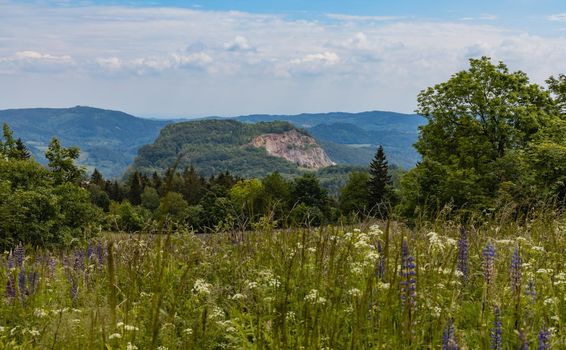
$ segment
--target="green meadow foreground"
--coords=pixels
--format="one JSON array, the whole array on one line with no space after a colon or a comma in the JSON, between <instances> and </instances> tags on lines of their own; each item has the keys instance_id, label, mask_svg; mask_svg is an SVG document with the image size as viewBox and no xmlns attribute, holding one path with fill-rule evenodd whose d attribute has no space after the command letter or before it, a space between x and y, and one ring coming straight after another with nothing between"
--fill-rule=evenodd
<instances>
[{"instance_id":1,"label":"green meadow foreground","mask_svg":"<svg viewBox=\"0 0 566 350\"><path fill-rule=\"evenodd\" d=\"M268 227L256 232L235 235L225 234L198 236L187 233L156 235L111 235L76 250L32 251L21 246L2 256L0 278L2 296L0 326L0 348L13 349L311 349L565 349L564 321L566 317L566 238L566 222L563 218L537 217L522 225L507 222L479 224L463 230L449 222L427 225L411 230L397 223L343 228L327 227L316 229L273 230Z\"/></svg>"}]
</instances>

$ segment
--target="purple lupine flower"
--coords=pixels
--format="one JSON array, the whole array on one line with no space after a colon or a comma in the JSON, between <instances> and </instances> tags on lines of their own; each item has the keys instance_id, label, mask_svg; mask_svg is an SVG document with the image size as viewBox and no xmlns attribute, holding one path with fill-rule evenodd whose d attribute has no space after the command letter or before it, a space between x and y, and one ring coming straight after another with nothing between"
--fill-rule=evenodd
<instances>
[{"instance_id":1,"label":"purple lupine flower","mask_svg":"<svg viewBox=\"0 0 566 350\"><path fill-rule=\"evenodd\" d=\"M520 330L518 335L520 344L518 349L521 350L529 350L529 342L526 337L523 331L524 330Z\"/></svg>"},{"instance_id":2,"label":"purple lupine flower","mask_svg":"<svg viewBox=\"0 0 566 350\"><path fill-rule=\"evenodd\" d=\"M28 272L28 289L27 291L28 295L34 294L36 290L39 282L38 274L37 271L33 270L32 270Z\"/></svg>"},{"instance_id":3,"label":"purple lupine flower","mask_svg":"<svg viewBox=\"0 0 566 350\"><path fill-rule=\"evenodd\" d=\"M494 265L495 253L495 249L492 243L489 241L483 251L483 266L484 278L487 284L491 285L495 277L495 269Z\"/></svg>"},{"instance_id":4,"label":"purple lupine flower","mask_svg":"<svg viewBox=\"0 0 566 350\"><path fill-rule=\"evenodd\" d=\"M443 332L442 345L442 350L458 350L459 348L455 338L455 336L453 324L453 320L449 319Z\"/></svg>"},{"instance_id":5,"label":"purple lupine flower","mask_svg":"<svg viewBox=\"0 0 566 350\"><path fill-rule=\"evenodd\" d=\"M530 301L532 304L536 303L536 288L534 280L531 277L527 283L526 289L525 290L525 294L529 297Z\"/></svg>"},{"instance_id":6,"label":"purple lupine flower","mask_svg":"<svg viewBox=\"0 0 566 350\"><path fill-rule=\"evenodd\" d=\"M401 269L400 273L401 279L400 286L401 284L401 298L402 304L404 307L407 303L409 307L413 308L416 304L416 266L414 257L410 254L408 244L405 237L402 244L402 254Z\"/></svg>"},{"instance_id":7,"label":"purple lupine flower","mask_svg":"<svg viewBox=\"0 0 566 350\"><path fill-rule=\"evenodd\" d=\"M521 259L519 249L520 248L516 247L515 248L512 258L510 270L511 287L514 295L519 295L521 288L521 276L522 278L521 269Z\"/></svg>"},{"instance_id":8,"label":"purple lupine flower","mask_svg":"<svg viewBox=\"0 0 566 350\"><path fill-rule=\"evenodd\" d=\"M21 243L17 245L14 251L14 255L17 266L18 267L21 269L23 266L23 262L25 258L25 250Z\"/></svg>"},{"instance_id":9,"label":"purple lupine flower","mask_svg":"<svg viewBox=\"0 0 566 350\"><path fill-rule=\"evenodd\" d=\"M502 325L500 312L500 308L496 305L494 308L494 318L493 327L490 334L491 338L491 349L497 350L501 350L503 348L502 345Z\"/></svg>"},{"instance_id":10,"label":"purple lupine flower","mask_svg":"<svg viewBox=\"0 0 566 350\"><path fill-rule=\"evenodd\" d=\"M377 265L376 271L376 275L378 279L383 279L385 275L385 258L383 252L383 248L381 242L382 241L378 241L377 246L377 250L379 255L379 259Z\"/></svg>"},{"instance_id":11,"label":"purple lupine flower","mask_svg":"<svg viewBox=\"0 0 566 350\"><path fill-rule=\"evenodd\" d=\"M537 349L539 350L543 350L550 349L550 337L551 335L549 330L545 328L544 328L540 330L538 337L538 345Z\"/></svg>"},{"instance_id":12,"label":"purple lupine flower","mask_svg":"<svg viewBox=\"0 0 566 350\"><path fill-rule=\"evenodd\" d=\"M49 277L53 277L55 273L56 267L56 262L55 258L51 255L50 254L47 258L47 265Z\"/></svg>"},{"instance_id":13,"label":"purple lupine flower","mask_svg":"<svg viewBox=\"0 0 566 350\"><path fill-rule=\"evenodd\" d=\"M20 270L18 274L18 283L20 294L22 297L27 294L26 281L26 275L25 271L21 270Z\"/></svg>"},{"instance_id":14,"label":"purple lupine flower","mask_svg":"<svg viewBox=\"0 0 566 350\"><path fill-rule=\"evenodd\" d=\"M96 248L96 256L97 254L98 262L99 266L102 266L104 263L104 249L101 241L99 241Z\"/></svg>"},{"instance_id":15,"label":"purple lupine flower","mask_svg":"<svg viewBox=\"0 0 566 350\"><path fill-rule=\"evenodd\" d=\"M8 299L14 299L16 296L16 291L14 277L12 273L10 273L7 280L6 289L6 295Z\"/></svg>"},{"instance_id":16,"label":"purple lupine flower","mask_svg":"<svg viewBox=\"0 0 566 350\"><path fill-rule=\"evenodd\" d=\"M85 270L85 260L84 251L80 249L76 249L74 253L74 260L73 269L78 272L78 271L82 271L81 272Z\"/></svg>"},{"instance_id":17,"label":"purple lupine flower","mask_svg":"<svg viewBox=\"0 0 566 350\"><path fill-rule=\"evenodd\" d=\"M14 268L15 264L15 260L12 252L10 252L7 259L7 270L10 270Z\"/></svg>"},{"instance_id":18,"label":"purple lupine flower","mask_svg":"<svg viewBox=\"0 0 566 350\"><path fill-rule=\"evenodd\" d=\"M468 241L467 232L463 225L460 229L460 237L458 241L458 270L462 273L462 277L465 283L468 279L469 274L468 261Z\"/></svg>"},{"instance_id":19,"label":"purple lupine flower","mask_svg":"<svg viewBox=\"0 0 566 350\"><path fill-rule=\"evenodd\" d=\"M87 247L87 250L86 255L88 260L90 261L92 258L94 254L94 247L90 242Z\"/></svg>"}]
</instances>

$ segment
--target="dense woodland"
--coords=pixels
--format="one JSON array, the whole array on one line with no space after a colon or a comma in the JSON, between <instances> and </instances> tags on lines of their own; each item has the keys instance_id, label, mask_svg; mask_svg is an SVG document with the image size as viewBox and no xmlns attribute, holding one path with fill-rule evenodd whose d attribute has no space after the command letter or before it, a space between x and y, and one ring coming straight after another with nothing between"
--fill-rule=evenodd
<instances>
[{"instance_id":1,"label":"dense woodland","mask_svg":"<svg viewBox=\"0 0 566 350\"><path fill-rule=\"evenodd\" d=\"M245 124L236 135L232 129L212 135L201 129L206 123L185 123L183 128L167 126L156 144L141 148L142 159L176 165L162 174L140 164L120 181L105 180L98 170L89 175L75 163L79 156L79 148L64 148L54 138L45 154L48 164L45 168L32 158L24 143L5 124L0 151L0 187L4 195L0 199L0 228L3 246L11 246L18 242L37 244L70 244L103 231L121 231L134 232L157 227L157 221L185 227L197 232L246 231L263 224L273 227L314 226L335 223L351 223L371 217L391 217L411 224L443 214L466 220L472 217L486 217L503 212L515 218L523 216L536 209L561 207L566 193L566 76L550 77L546 87L531 83L524 72L510 72L503 63L495 64L485 58L470 60L470 69L454 74L448 81L422 91L418 98L418 113L427 118L428 123L420 128L420 136L415 146L423 160L406 173L389 169L386 156L387 150L379 147L369 168L351 172L346 183L330 192L320 183L333 175L331 168L319 173L321 179L311 172L284 173L274 172L259 178L233 176L229 171L210 175L211 169L199 170L199 158L191 162L191 153L174 160L183 144L167 144L169 133L197 135L215 140L220 148L225 144L228 151L249 152L229 145L240 144L255 134L288 130L293 127L286 122ZM226 154L226 161L234 161L245 167L252 167L236 155Z\"/></svg>"}]
</instances>

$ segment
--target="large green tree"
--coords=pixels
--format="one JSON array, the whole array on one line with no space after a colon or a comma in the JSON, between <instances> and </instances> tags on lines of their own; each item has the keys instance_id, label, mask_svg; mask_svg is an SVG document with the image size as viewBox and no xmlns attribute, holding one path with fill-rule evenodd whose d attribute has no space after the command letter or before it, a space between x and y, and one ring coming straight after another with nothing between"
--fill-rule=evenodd
<instances>
[{"instance_id":1,"label":"large green tree","mask_svg":"<svg viewBox=\"0 0 566 350\"><path fill-rule=\"evenodd\" d=\"M373 213L383 217L387 216L387 213L391 181L391 177L389 174L389 168L383 147L380 145L378 148L374 157L370 164L369 174L369 178L367 182L368 204L369 208Z\"/></svg>"},{"instance_id":2,"label":"large green tree","mask_svg":"<svg viewBox=\"0 0 566 350\"><path fill-rule=\"evenodd\" d=\"M539 139L542 131L551 128L556 119L556 104L548 90L530 82L526 74L520 71L512 72L501 62L494 64L490 58L470 59L470 68L455 74L447 81L426 89L419 94L417 113L427 118L428 123L420 128L420 135L415 147L422 156L422 161L402 179L403 193L403 210L411 215L419 207L433 213L449 203L457 208L478 209L495 206L497 198L513 198L527 187L529 167L525 154Z\"/></svg>"}]
</instances>

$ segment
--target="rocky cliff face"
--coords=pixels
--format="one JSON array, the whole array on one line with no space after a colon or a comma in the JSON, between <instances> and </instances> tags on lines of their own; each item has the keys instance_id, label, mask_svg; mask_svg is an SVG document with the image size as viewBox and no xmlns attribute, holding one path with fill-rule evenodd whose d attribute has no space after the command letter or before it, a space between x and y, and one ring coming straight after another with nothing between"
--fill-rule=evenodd
<instances>
[{"instance_id":1,"label":"rocky cliff face","mask_svg":"<svg viewBox=\"0 0 566 350\"><path fill-rule=\"evenodd\" d=\"M332 161L321 147L317 144L316 140L311 137L301 133L294 129L283 133L261 135L252 140L251 146L258 148L265 148L269 155L282 158L294 163L301 167L312 169L319 169L337 164Z\"/></svg>"}]
</instances>

